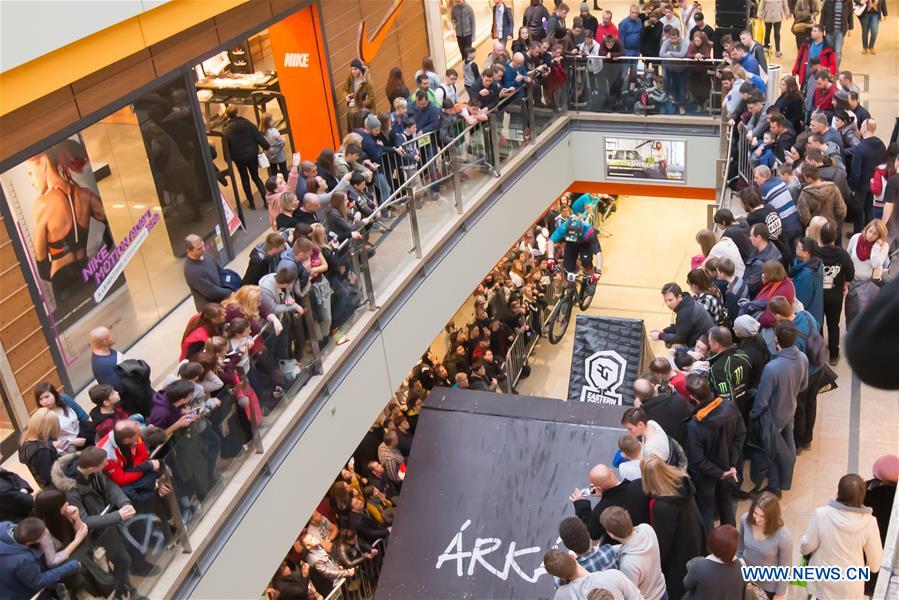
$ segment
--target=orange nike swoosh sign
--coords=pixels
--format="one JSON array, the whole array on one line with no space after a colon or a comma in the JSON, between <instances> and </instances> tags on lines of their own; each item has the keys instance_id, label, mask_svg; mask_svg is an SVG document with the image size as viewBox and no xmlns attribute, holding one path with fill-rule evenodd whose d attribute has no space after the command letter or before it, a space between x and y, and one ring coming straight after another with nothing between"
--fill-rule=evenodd
<instances>
[{"instance_id":1,"label":"orange nike swoosh sign","mask_svg":"<svg viewBox=\"0 0 899 600\"><path fill-rule=\"evenodd\" d=\"M360 22L358 38L358 54L363 63L369 64L378 53L398 15L400 9L406 0L394 0L393 5L385 17L375 30L373 35L370 40L367 35L366 22Z\"/></svg>"}]
</instances>

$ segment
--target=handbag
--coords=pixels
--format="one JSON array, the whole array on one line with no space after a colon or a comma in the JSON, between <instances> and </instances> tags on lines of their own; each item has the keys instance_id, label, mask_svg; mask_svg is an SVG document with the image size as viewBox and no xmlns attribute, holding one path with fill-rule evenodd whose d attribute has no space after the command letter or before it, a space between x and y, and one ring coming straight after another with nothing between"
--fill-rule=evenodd
<instances>
[{"instance_id":1,"label":"handbag","mask_svg":"<svg viewBox=\"0 0 899 600\"><path fill-rule=\"evenodd\" d=\"M270 162L265 152L260 152L257 157L258 163L259 168L270 168Z\"/></svg>"},{"instance_id":2,"label":"handbag","mask_svg":"<svg viewBox=\"0 0 899 600\"><path fill-rule=\"evenodd\" d=\"M768 596L760 586L756 583L748 580L745 584L743 598L745 600L768 600ZM742 568L747 566L743 558L739 558L739 559Z\"/></svg>"}]
</instances>

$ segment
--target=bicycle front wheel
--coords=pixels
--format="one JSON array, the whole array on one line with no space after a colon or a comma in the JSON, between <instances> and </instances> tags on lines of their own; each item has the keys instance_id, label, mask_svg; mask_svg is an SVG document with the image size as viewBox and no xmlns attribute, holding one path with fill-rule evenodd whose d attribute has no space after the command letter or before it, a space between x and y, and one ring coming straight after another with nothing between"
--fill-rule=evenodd
<instances>
[{"instance_id":1,"label":"bicycle front wheel","mask_svg":"<svg viewBox=\"0 0 899 600\"><path fill-rule=\"evenodd\" d=\"M580 285L579 306L582 311L587 310L593 300L596 290L596 284L591 285L586 278Z\"/></svg>"},{"instance_id":2,"label":"bicycle front wheel","mask_svg":"<svg viewBox=\"0 0 899 600\"><path fill-rule=\"evenodd\" d=\"M551 344L557 344L564 336L569 324L573 305L573 299L572 294L566 293L556 306L551 314L548 331L548 338Z\"/></svg>"}]
</instances>

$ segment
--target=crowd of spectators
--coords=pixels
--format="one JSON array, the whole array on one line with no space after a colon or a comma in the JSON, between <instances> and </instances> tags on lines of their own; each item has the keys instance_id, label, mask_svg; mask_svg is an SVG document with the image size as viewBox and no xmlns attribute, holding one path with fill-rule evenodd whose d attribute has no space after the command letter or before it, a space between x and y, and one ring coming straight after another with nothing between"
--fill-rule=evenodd
<instances>
[{"instance_id":1,"label":"crowd of spectators","mask_svg":"<svg viewBox=\"0 0 899 600\"><path fill-rule=\"evenodd\" d=\"M810 25L776 103L767 107L765 81L767 34L772 29L779 49L777 9L767 4L765 48L744 31L739 41L715 35L693 3L634 5L617 27L608 9L597 19L585 2L567 27L568 5L559 2L552 13L533 0L515 37L509 9L494 8L494 47L480 68L471 45L473 24L462 0L451 11L463 59L461 93L453 68L440 77L426 57L410 91L399 68L392 69L385 91L391 112L377 112L369 67L354 59L344 87L348 132L338 149L323 148L313 163L294 153L290 166L269 114L258 128L229 106L224 136L251 207L255 188L268 211L271 230L252 252L244 276L221 268L199 235L186 237L184 275L197 309L180 339L178 368L155 390L147 363L117 351L110 330L100 326L89 334L93 374L89 413L49 382L35 387L36 409L21 437L19 456L41 490L4 469L0 513L0 580L14 598L63 584L71 591L129 599L137 595L131 577L157 570L123 526L140 514L151 517L144 524L170 546L215 485L223 466L251 446L263 416L274 410L301 372L311 344L344 343L343 326L363 301L352 258L374 255L369 233L397 214L383 204L414 171L465 127L486 121L488 110L510 106L528 138L526 92L537 106L560 107L570 73L564 57L724 58L725 66L708 73L704 62L650 66L648 86L639 81L636 69L606 69L606 80L587 75L611 97L649 97L659 113L690 112L709 105L712 76L721 80L723 113L743 123L751 151L752 182L738 192L746 217L719 209L713 230L696 234L702 251L687 278L688 292L671 282L661 290L676 324L651 335L674 348L634 385L635 408L625 412L619 475L602 464L589 473L599 505L572 494L578 518L563 520L559 536L578 558L552 550L545 567L567 590L604 586L655 598L692 593L730 598L737 556L750 564L783 564L793 542L780 521L778 499L790 486L796 455L811 445L818 392L834 385L843 304L848 324L879 293L899 224L899 150L877 138L877 123L862 105L850 71L837 71L846 21ZM383 558L422 401L434 386L513 392L503 361L516 338L540 335L548 296L557 284L545 255L549 234L570 209L565 198L504 256L474 293L472 322L447 326L448 350L440 362L427 352L369 431L271 581L281 600L327 595L337 578L352 578ZM850 474L841 479L836 501L816 512L800 544L815 564L863 564L877 568L884 530L861 507L869 494L895 483L898 468L894 457L878 461L872 483ZM852 547L836 545L828 528L849 518L858 524ZM872 52L880 13L862 15L866 52ZM753 507L737 524L732 497L751 495ZM257 175L260 148L271 164L266 182ZM752 490L741 491L744 459L750 461ZM819 582L820 594L855 594L856 588L831 589ZM842 231L848 216L855 231L843 250ZM783 596L782 587L763 586L768 595ZM97 563L95 549L104 548L105 563ZM882 493L875 517L884 520Z\"/></svg>"},{"instance_id":2,"label":"crowd of spectators","mask_svg":"<svg viewBox=\"0 0 899 600\"><path fill-rule=\"evenodd\" d=\"M513 391L505 363L511 345L520 337L525 342L540 334L548 298L561 283L549 268L545 252L550 232L569 215L571 200L567 193L502 257L466 302L471 319L463 323L449 323L434 345L422 357L373 424L313 514L271 581L269 595L278 599L326 596L339 579L348 579L350 585L361 585L360 579L376 585L395 512L400 503L405 467L424 399L437 386L501 393Z\"/></svg>"}]
</instances>

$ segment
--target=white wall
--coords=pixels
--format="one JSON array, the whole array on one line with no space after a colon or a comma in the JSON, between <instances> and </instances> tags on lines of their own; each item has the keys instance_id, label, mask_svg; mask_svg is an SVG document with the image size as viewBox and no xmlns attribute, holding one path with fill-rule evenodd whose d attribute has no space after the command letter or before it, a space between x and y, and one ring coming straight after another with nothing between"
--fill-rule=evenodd
<instances>
[{"instance_id":1,"label":"white wall","mask_svg":"<svg viewBox=\"0 0 899 600\"><path fill-rule=\"evenodd\" d=\"M1 0L0 5L0 72L4 72L78 40L85 38L106 28L164 4L171 0Z\"/></svg>"},{"instance_id":2,"label":"white wall","mask_svg":"<svg viewBox=\"0 0 899 600\"><path fill-rule=\"evenodd\" d=\"M598 133L572 132L559 139L539 161L516 180L507 182L506 190L486 212L469 216L466 225L424 277L415 279L417 287L402 304L381 317L381 329L373 332L371 341L360 359L330 397L269 480L218 555L203 558L212 562L190 597L203 600L258 597L333 478L417 359L501 255L573 180L594 180L601 170L595 165L597 142ZM689 176L689 185L714 186L714 172L710 177L699 168ZM688 161L705 147L705 142L688 141L695 150L688 150ZM717 152L717 138L710 138L708 148Z\"/></svg>"}]
</instances>

